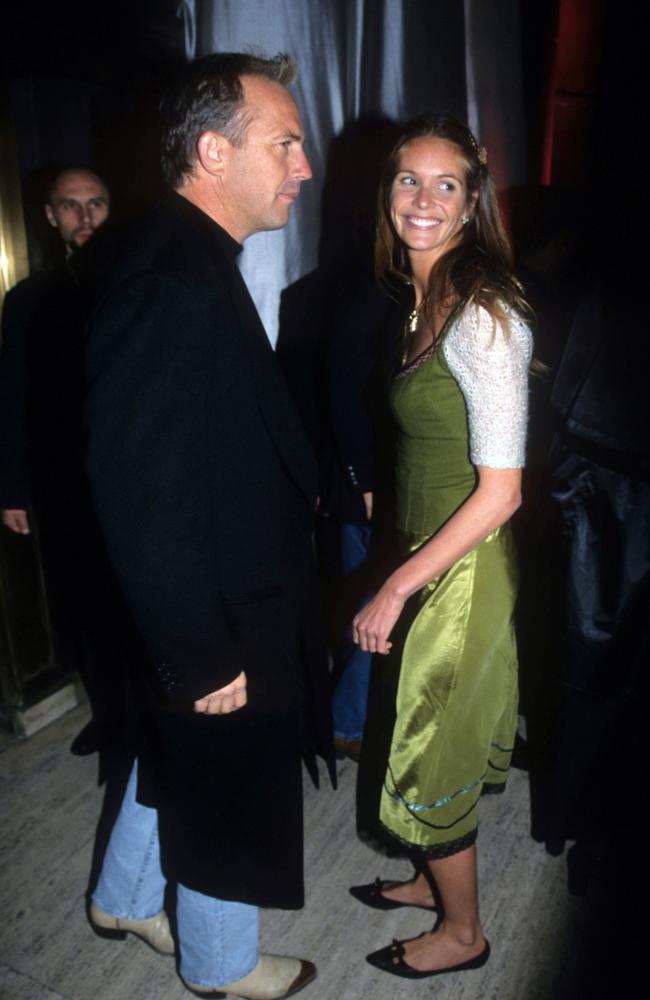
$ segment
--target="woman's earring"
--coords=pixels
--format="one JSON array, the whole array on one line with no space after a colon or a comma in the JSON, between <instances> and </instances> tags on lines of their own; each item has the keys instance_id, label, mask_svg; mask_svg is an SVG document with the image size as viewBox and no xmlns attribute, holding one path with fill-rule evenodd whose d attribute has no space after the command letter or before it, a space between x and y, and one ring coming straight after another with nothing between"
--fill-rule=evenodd
<instances>
[{"instance_id":1,"label":"woman's earring","mask_svg":"<svg viewBox=\"0 0 650 1000\"><path fill-rule=\"evenodd\" d=\"M462 219L462 223L463 225L467 225L468 224L470 220L468 216L463 216Z\"/></svg>"}]
</instances>

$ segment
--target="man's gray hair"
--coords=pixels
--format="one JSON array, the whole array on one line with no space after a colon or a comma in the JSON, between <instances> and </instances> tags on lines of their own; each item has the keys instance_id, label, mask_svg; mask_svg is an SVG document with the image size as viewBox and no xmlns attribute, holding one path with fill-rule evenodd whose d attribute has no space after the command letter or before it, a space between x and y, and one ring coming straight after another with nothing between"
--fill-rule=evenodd
<instances>
[{"instance_id":1,"label":"man's gray hair","mask_svg":"<svg viewBox=\"0 0 650 1000\"><path fill-rule=\"evenodd\" d=\"M175 188L180 187L193 170L199 137L206 131L213 131L222 135L235 145L243 144L250 119L244 105L244 92L240 77L248 75L261 77L285 86L293 82L297 74L296 62L289 56L281 52L272 59L250 53L216 53L198 59L188 64L168 88L161 101L161 166L166 183Z\"/></svg>"}]
</instances>

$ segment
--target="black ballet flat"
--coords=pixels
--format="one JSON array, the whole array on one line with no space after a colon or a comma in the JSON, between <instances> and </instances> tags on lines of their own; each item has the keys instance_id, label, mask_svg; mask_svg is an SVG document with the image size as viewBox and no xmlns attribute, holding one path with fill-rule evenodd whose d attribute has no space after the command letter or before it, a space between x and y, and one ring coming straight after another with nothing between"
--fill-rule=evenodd
<instances>
[{"instance_id":1,"label":"black ballet flat","mask_svg":"<svg viewBox=\"0 0 650 1000\"><path fill-rule=\"evenodd\" d=\"M381 970L403 978L418 979L481 968L487 962L490 952L489 942L485 941L485 947L479 955L472 959L454 966L425 971L416 970L404 961L405 950L404 945L407 941L394 940L392 944L366 956L366 961L373 966Z\"/></svg>"},{"instance_id":2,"label":"black ballet flat","mask_svg":"<svg viewBox=\"0 0 650 1000\"><path fill-rule=\"evenodd\" d=\"M382 893L383 889L393 884L390 880L381 880L377 877L374 883L350 887L349 891L353 897L365 905L376 909L386 911L406 907L417 908L433 912L437 911L438 907L434 904L428 905L400 902L386 898Z\"/></svg>"}]
</instances>

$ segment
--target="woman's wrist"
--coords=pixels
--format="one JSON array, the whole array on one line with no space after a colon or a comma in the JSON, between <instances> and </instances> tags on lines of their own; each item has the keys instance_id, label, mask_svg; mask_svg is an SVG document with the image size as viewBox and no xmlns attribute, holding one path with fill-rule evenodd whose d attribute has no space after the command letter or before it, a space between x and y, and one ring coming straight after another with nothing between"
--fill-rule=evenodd
<instances>
[{"instance_id":1,"label":"woman's wrist","mask_svg":"<svg viewBox=\"0 0 650 1000\"><path fill-rule=\"evenodd\" d=\"M403 604L420 588L409 583L403 570L403 566L392 574L388 579L385 584L392 596Z\"/></svg>"}]
</instances>

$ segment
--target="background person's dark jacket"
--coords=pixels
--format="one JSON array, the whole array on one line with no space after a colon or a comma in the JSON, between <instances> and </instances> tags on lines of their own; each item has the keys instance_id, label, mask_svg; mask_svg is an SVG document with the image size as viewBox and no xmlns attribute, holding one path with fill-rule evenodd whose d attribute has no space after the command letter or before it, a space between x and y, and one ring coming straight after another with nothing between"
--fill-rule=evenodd
<instances>
[{"instance_id":1,"label":"background person's dark jacket","mask_svg":"<svg viewBox=\"0 0 650 1000\"><path fill-rule=\"evenodd\" d=\"M75 497L83 466L81 441L82 341L83 320L81 299L75 272L63 261L57 268L44 272L38 272L21 282L6 295L2 317L2 354L0 358L0 509L26 509L54 492L63 502L61 484L66 483L66 493ZM54 481L58 489L50 491L47 486Z\"/></svg>"},{"instance_id":2,"label":"background person's dark jacket","mask_svg":"<svg viewBox=\"0 0 650 1000\"><path fill-rule=\"evenodd\" d=\"M98 726L97 743L105 745L100 730L115 732L124 726L124 690L127 660L138 655L130 626L114 583L94 514L84 470L83 411L84 379L84 329L91 299L107 260L113 255L113 236L107 242L108 226L82 248L47 271L37 272L17 285L6 295L2 318L3 348L0 357L0 509L28 509L31 530L38 535L57 661L67 671L78 670L82 676ZM32 546L31 539L22 539L20 544Z\"/></svg>"}]
</instances>

